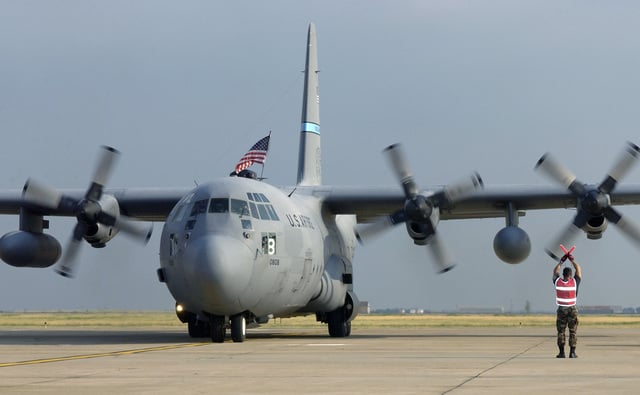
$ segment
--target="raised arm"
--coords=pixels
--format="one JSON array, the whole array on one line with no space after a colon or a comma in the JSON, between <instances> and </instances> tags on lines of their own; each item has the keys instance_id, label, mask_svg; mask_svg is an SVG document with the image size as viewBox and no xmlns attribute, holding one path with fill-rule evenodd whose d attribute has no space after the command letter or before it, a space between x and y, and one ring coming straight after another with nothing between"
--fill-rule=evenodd
<instances>
[{"instance_id":1,"label":"raised arm","mask_svg":"<svg viewBox=\"0 0 640 395\"><path fill-rule=\"evenodd\" d=\"M553 272L553 277L560 277L560 270L564 262L563 261L559 261L557 265L554 267Z\"/></svg>"},{"instance_id":2,"label":"raised arm","mask_svg":"<svg viewBox=\"0 0 640 395\"><path fill-rule=\"evenodd\" d=\"M577 277L581 279L582 275L581 272L581 268L579 264L574 260L572 256L570 256L569 259L573 266L575 272L574 277Z\"/></svg>"}]
</instances>

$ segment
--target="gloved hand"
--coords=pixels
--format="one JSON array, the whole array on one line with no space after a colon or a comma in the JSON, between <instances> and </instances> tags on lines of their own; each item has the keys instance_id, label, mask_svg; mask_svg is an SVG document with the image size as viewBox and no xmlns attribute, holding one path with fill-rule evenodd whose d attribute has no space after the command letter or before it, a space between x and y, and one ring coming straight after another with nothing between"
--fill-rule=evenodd
<instances>
[{"instance_id":1,"label":"gloved hand","mask_svg":"<svg viewBox=\"0 0 640 395\"><path fill-rule=\"evenodd\" d=\"M565 254L561 259L560 261L563 262L565 262L570 255L569 254Z\"/></svg>"}]
</instances>

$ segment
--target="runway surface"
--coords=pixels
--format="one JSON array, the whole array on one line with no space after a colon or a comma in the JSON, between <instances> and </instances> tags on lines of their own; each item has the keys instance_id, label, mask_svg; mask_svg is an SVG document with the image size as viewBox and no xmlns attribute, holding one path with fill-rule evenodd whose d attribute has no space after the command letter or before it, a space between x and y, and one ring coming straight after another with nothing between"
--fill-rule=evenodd
<instances>
[{"instance_id":1,"label":"runway surface","mask_svg":"<svg viewBox=\"0 0 640 395\"><path fill-rule=\"evenodd\" d=\"M572 393L635 393L640 387L640 328L579 328L578 359L555 359L557 351L554 328L481 328L359 329L355 324L350 338L330 338L322 331L314 329L282 330L250 329L246 342L216 344L194 341L182 331L171 328L93 330L89 329L0 329L0 394L56 393L73 394L119 393L154 394L197 393L274 393L283 394L321 393L340 394L368 393L421 394Z\"/></svg>"}]
</instances>

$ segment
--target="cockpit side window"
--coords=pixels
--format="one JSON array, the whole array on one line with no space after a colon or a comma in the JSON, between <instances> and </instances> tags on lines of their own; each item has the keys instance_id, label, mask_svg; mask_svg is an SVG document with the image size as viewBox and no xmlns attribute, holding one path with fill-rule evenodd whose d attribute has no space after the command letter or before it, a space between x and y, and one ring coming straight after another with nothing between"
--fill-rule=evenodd
<instances>
[{"instance_id":1,"label":"cockpit side window","mask_svg":"<svg viewBox=\"0 0 640 395\"><path fill-rule=\"evenodd\" d=\"M264 194L260 193L252 193L248 192L247 195L250 201L261 202L263 202L268 203L269 201L267 197Z\"/></svg>"},{"instance_id":2,"label":"cockpit side window","mask_svg":"<svg viewBox=\"0 0 640 395\"><path fill-rule=\"evenodd\" d=\"M259 216L258 210L256 206L257 205L252 202L249 202L249 203L251 210L252 217L253 217L257 219L261 218Z\"/></svg>"},{"instance_id":3,"label":"cockpit side window","mask_svg":"<svg viewBox=\"0 0 640 395\"><path fill-rule=\"evenodd\" d=\"M268 212L272 220L279 221L279 218L276 213L275 210L271 204L266 204L268 205L265 205Z\"/></svg>"},{"instance_id":4,"label":"cockpit side window","mask_svg":"<svg viewBox=\"0 0 640 395\"><path fill-rule=\"evenodd\" d=\"M260 218L264 220L269 220L271 219L265 207L266 206L261 204L257 206L260 214Z\"/></svg>"},{"instance_id":5,"label":"cockpit side window","mask_svg":"<svg viewBox=\"0 0 640 395\"><path fill-rule=\"evenodd\" d=\"M209 212L212 213L225 213L229 212L229 199L225 198L212 198L211 200L211 204L209 208Z\"/></svg>"},{"instance_id":6,"label":"cockpit side window","mask_svg":"<svg viewBox=\"0 0 640 395\"><path fill-rule=\"evenodd\" d=\"M243 200L235 199L230 199L231 207L231 212L234 213L241 215L249 215L249 208L247 202Z\"/></svg>"},{"instance_id":7,"label":"cockpit side window","mask_svg":"<svg viewBox=\"0 0 640 395\"><path fill-rule=\"evenodd\" d=\"M168 222L178 222L182 220L184 215L186 211L185 209L188 204L190 203L194 193L190 193L182 198L176 205L176 206L173 212L173 217L168 219Z\"/></svg>"},{"instance_id":8,"label":"cockpit side window","mask_svg":"<svg viewBox=\"0 0 640 395\"><path fill-rule=\"evenodd\" d=\"M171 218L171 222L178 222L182 220L184 213L185 209L185 205L184 203L180 203L175 209L173 217Z\"/></svg>"},{"instance_id":9,"label":"cockpit side window","mask_svg":"<svg viewBox=\"0 0 640 395\"><path fill-rule=\"evenodd\" d=\"M269 199L262 193L255 193L247 192L247 196L249 200L249 205L251 209L251 214L255 219L270 220L279 221L279 218L274 208L270 203Z\"/></svg>"},{"instance_id":10,"label":"cockpit side window","mask_svg":"<svg viewBox=\"0 0 640 395\"><path fill-rule=\"evenodd\" d=\"M195 202L192 208L190 216L194 216L198 214L204 213L208 210L207 209L208 200L200 200Z\"/></svg>"}]
</instances>

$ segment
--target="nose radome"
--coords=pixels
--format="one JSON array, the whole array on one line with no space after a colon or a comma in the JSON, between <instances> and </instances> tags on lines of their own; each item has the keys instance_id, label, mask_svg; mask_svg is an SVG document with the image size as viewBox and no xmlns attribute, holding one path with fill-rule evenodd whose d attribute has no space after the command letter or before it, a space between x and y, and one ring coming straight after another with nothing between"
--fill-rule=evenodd
<instances>
[{"instance_id":1,"label":"nose radome","mask_svg":"<svg viewBox=\"0 0 640 395\"><path fill-rule=\"evenodd\" d=\"M250 249L242 240L224 235L208 235L194 239L186 249L184 270L187 282L198 297L198 302L208 311L214 313L233 313L240 311L242 307L241 297L249 285L253 266L253 256Z\"/></svg>"}]
</instances>

